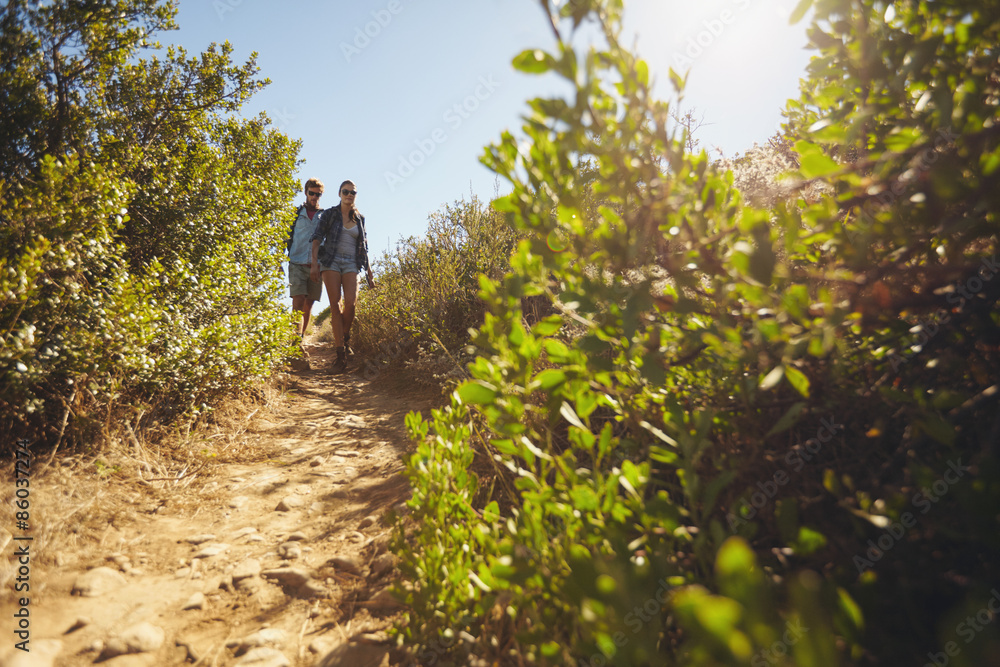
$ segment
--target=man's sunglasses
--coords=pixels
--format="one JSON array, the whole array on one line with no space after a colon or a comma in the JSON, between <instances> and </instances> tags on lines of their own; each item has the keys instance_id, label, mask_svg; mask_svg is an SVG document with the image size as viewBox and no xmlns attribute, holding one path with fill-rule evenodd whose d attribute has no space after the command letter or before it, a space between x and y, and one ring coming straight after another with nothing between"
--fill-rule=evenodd
<instances>
[{"instance_id":1,"label":"man's sunglasses","mask_svg":"<svg viewBox=\"0 0 1000 667\"><path fill-rule=\"evenodd\" d=\"M322 196L322 192L312 191L307 191L307 195L311 197L320 197Z\"/></svg>"},{"instance_id":2,"label":"man's sunglasses","mask_svg":"<svg viewBox=\"0 0 1000 667\"><path fill-rule=\"evenodd\" d=\"M343 189L341 192L342 195L356 195L358 191L354 190Z\"/></svg>"}]
</instances>

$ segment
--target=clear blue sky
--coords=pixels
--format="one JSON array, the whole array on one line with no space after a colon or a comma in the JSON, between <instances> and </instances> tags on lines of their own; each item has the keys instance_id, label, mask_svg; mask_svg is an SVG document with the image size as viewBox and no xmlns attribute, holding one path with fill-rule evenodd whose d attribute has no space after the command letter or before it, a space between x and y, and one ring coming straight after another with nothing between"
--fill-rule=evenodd
<instances>
[{"instance_id":1,"label":"clear blue sky","mask_svg":"<svg viewBox=\"0 0 1000 667\"><path fill-rule=\"evenodd\" d=\"M487 200L494 193L496 177L477 161L485 146L507 129L518 135L527 99L561 91L554 77L532 77L513 70L510 59L525 48L552 48L553 36L537 0L474 0L448 3L411 0L365 0L349 3L308 1L268 2L261 0L180 0L179 31L158 35L163 44L179 44L195 54L214 42L230 41L240 63L256 50L262 75L273 82L246 107L247 116L265 110L280 130L302 141L300 181L315 175L327 184L323 206L337 205L336 186L349 177L358 185L357 204L366 216L373 259L393 247L400 238L423 235L428 215L447 203L476 194ZM639 0L626 3L624 45L636 44L640 55L648 61L662 99L671 96L667 68L692 68L683 106L704 115L706 125L696 134L704 148L719 147L729 156L765 140L778 128L785 99L795 96L809 56L803 24L787 25L795 0L708 0L699 3Z\"/></svg>"}]
</instances>

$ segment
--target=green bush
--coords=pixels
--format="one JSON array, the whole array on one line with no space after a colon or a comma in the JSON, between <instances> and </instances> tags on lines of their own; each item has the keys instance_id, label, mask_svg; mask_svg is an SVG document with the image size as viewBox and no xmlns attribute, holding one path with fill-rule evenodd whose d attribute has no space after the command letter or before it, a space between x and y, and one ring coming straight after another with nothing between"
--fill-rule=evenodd
<instances>
[{"instance_id":1,"label":"green bush","mask_svg":"<svg viewBox=\"0 0 1000 667\"><path fill-rule=\"evenodd\" d=\"M154 32L172 27L176 6L151 0L132 0L92 7L64 1L43 4L8 3L0 20L0 51L9 56L1 73L0 113L6 118L0 155L0 207L5 221L0 233L0 322L4 345L0 358L0 409L11 443L21 436L47 445L68 440L89 446L124 420L143 414L142 426L201 412L222 396L250 386L268 375L286 354L293 328L279 301L283 281L276 264L296 186L293 176L299 144L274 130L265 116L241 120L234 115L251 95L268 82L256 79L255 55L241 67L230 64L231 45L213 45L192 59L182 49L168 48L162 57L141 58Z\"/></svg>"},{"instance_id":2,"label":"green bush","mask_svg":"<svg viewBox=\"0 0 1000 667\"><path fill-rule=\"evenodd\" d=\"M385 253L373 265L377 286L375 291L366 290L358 304L357 319L352 331L352 345L366 355L366 371L375 372L384 365L417 359L423 350L427 355L460 355L469 341L469 330L482 322L484 306L478 295L480 274L496 278L506 273L510 252L516 239L515 232L504 222L503 217L474 196L469 201L457 201L430 215L425 236L407 238L399 241L394 251Z\"/></svg>"},{"instance_id":3,"label":"green bush","mask_svg":"<svg viewBox=\"0 0 1000 667\"><path fill-rule=\"evenodd\" d=\"M892 5L868 2L817 3L809 35L818 54L789 113L800 199L776 198L769 211L747 205L729 173L684 150L687 137L669 126L670 106L652 98L647 65L618 45L621 2L566 3L554 26L597 20L606 42L580 53L561 35L553 53L530 49L513 60L519 70L563 76L576 98L532 100L523 143L506 133L482 160L513 185L513 193L493 203L523 235L503 280L483 279L481 295L489 309L473 341L479 354L448 408L408 423L418 447L407 468L414 490L412 531L400 533L408 584L398 589L411 610L401 631L423 664L452 664L468 653L513 664L919 664L954 638L957 614L987 601L996 570L1000 508L995 372L1000 338L999 284L982 272L997 249L1000 144L995 44L1000 16L973 3ZM484 494L470 468L477 448L509 472L513 492ZM996 648L996 630L986 629L955 661L975 665ZM524 298L545 298L553 313L527 326L522 308ZM684 79L669 73L679 95Z\"/></svg>"}]
</instances>

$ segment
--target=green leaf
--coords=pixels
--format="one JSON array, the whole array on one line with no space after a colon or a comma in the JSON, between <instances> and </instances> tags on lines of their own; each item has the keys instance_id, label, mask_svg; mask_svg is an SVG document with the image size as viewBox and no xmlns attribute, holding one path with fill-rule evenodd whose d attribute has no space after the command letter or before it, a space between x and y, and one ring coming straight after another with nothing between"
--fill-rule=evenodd
<instances>
[{"instance_id":1,"label":"green leaf","mask_svg":"<svg viewBox=\"0 0 1000 667\"><path fill-rule=\"evenodd\" d=\"M731 537L725 541L719 550L716 560L716 571L720 577L741 577L756 567L756 560L753 552L744 539L736 537Z\"/></svg>"},{"instance_id":2,"label":"green leaf","mask_svg":"<svg viewBox=\"0 0 1000 667\"><path fill-rule=\"evenodd\" d=\"M509 455L517 455L520 451L512 439L498 439L490 441L494 447L502 453Z\"/></svg>"},{"instance_id":3,"label":"green leaf","mask_svg":"<svg viewBox=\"0 0 1000 667\"><path fill-rule=\"evenodd\" d=\"M807 376L795 367L791 366L785 366L785 376L795 389L805 398L809 398L810 388L810 382Z\"/></svg>"},{"instance_id":4,"label":"green leaf","mask_svg":"<svg viewBox=\"0 0 1000 667\"><path fill-rule=\"evenodd\" d=\"M795 143L795 149L800 157L800 172L806 179L817 178L831 174L841 169L840 165L824 153L820 146L801 140Z\"/></svg>"},{"instance_id":5,"label":"green leaf","mask_svg":"<svg viewBox=\"0 0 1000 667\"><path fill-rule=\"evenodd\" d=\"M685 86L685 78L682 78L672 67L668 69L671 82L674 88L677 93L682 93Z\"/></svg>"},{"instance_id":6,"label":"green leaf","mask_svg":"<svg viewBox=\"0 0 1000 667\"><path fill-rule=\"evenodd\" d=\"M796 423L801 412L806 406L806 402L797 402L791 406L773 427L765 434L765 439L776 434L784 432Z\"/></svg>"},{"instance_id":7,"label":"green leaf","mask_svg":"<svg viewBox=\"0 0 1000 667\"><path fill-rule=\"evenodd\" d=\"M817 531L804 526L799 529L797 538L791 546L796 554L805 556L816 552L825 547L827 543L825 536Z\"/></svg>"},{"instance_id":8,"label":"green leaf","mask_svg":"<svg viewBox=\"0 0 1000 667\"><path fill-rule=\"evenodd\" d=\"M916 422L917 426L933 439L941 443L949 446L953 445L957 436L954 427L946 420L942 416L932 414Z\"/></svg>"},{"instance_id":9,"label":"green leaf","mask_svg":"<svg viewBox=\"0 0 1000 667\"><path fill-rule=\"evenodd\" d=\"M480 380L471 380L462 384L457 390L457 395L463 403L473 405L477 404L482 405L492 403L496 398L498 394L497 390L492 386Z\"/></svg>"},{"instance_id":10,"label":"green leaf","mask_svg":"<svg viewBox=\"0 0 1000 667\"><path fill-rule=\"evenodd\" d=\"M649 84L649 71L648 64L642 59L636 61L634 71L637 79L642 86L647 87Z\"/></svg>"},{"instance_id":11,"label":"green leaf","mask_svg":"<svg viewBox=\"0 0 1000 667\"><path fill-rule=\"evenodd\" d=\"M837 592L838 594L839 606L851 621L855 629L859 630L863 630L864 626L864 620L862 611L859 605L853 599L846 590L838 587Z\"/></svg>"},{"instance_id":12,"label":"green leaf","mask_svg":"<svg viewBox=\"0 0 1000 667\"><path fill-rule=\"evenodd\" d=\"M541 320L532 327L533 334L538 337L545 337L555 335L562 328L562 319L557 315L552 315Z\"/></svg>"},{"instance_id":13,"label":"green leaf","mask_svg":"<svg viewBox=\"0 0 1000 667\"><path fill-rule=\"evenodd\" d=\"M570 362L570 351L567 345L561 341L549 338L543 341L542 345L548 356L550 361L556 364L564 364Z\"/></svg>"},{"instance_id":14,"label":"green leaf","mask_svg":"<svg viewBox=\"0 0 1000 667\"><path fill-rule=\"evenodd\" d=\"M554 641L547 641L541 647L541 653L543 657L549 658L553 658L558 655L561 649L560 645Z\"/></svg>"},{"instance_id":15,"label":"green leaf","mask_svg":"<svg viewBox=\"0 0 1000 667\"><path fill-rule=\"evenodd\" d=\"M539 49L528 49L515 56L512 62L515 69L531 74L541 74L551 70L555 62L551 55Z\"/></svg>"},{"instance_id":16,"label":"green leaf","mask_svg":"<svg viewBox=\"0 0 1000 667\"><path fill-rule=\"evenodd\" d=\"M593 511L597 509L599 505L599 498L590 487L582 486L576 486L570 492L570 496L574 507L583 511Z\"/></svg>"},{"instance_id":17,"label":"green leaf","mask_svg":"<svg viewBox=\"0 0 1000 667\"><path fill-rule=\"evenodd\" d=\"M532 383L542 390L547 391L566 382L567 378L566 373L559 369L546 369L537 374Z\"/></svg>"},{"instance_id":18,"label":"green leaf","mask_svg":"<svg viewBox=\"0 0 1000 667\"><path fill-rule=\"evenodd\" d=\"M793 25L799 22L805 15L811 7L813 3L813 0L801 0L794 9L789 19L789 24Z\"/></svg>"}]
</instances>

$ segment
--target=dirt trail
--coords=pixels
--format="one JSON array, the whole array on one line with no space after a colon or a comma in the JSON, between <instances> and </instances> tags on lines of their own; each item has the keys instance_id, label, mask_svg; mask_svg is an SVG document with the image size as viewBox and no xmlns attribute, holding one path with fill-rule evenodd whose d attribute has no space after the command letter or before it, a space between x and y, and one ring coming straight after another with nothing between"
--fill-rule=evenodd
<instances>
[{"instance_id":1,"label":"dirt trail","mask_svg":"<svg viewBox=\"0 0 1000 667\"><path fill-rule=\"evenodd\" d=\"M148 480L100 498L100 510L85 509L34 541L30 579L30 655L14 649L17 605L9 569L1 616L0 665L137 667L187 664L214 665L361 667L393 664L385 631L398 611L385 589L396 575L386 515L408 496L400 455L411 449L402 421L408 410L427 410L440 403L440 391L387 376L366 381L359 372L330 376L330 359L313 346L313 370L292 373L287 395L278 407L255 414L243 433L218 433L206 438L206 451L221 452L238 440L258 461L209 465L186 484L145 474ZM32 481L33 507L45 507L45 494L68 496L74 480L56 466ZM4 567L11 567L15 544L4 530Z\"/></svg>"}]
</instances>

